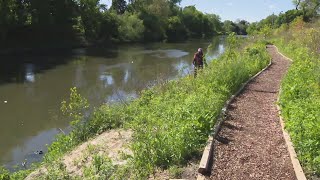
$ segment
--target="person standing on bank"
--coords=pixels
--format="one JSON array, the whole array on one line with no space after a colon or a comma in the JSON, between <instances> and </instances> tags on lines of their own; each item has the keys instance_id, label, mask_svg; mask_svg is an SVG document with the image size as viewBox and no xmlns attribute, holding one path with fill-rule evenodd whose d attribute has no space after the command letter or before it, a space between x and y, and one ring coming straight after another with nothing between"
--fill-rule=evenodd
<instances>
[{"instance_id":1,"label":"person standing on bank","mask_svg":"<svg viewBox=\"0 0 320 180\"><path fill-rule=\"evenodd\" d=\"M199 69L203 69L203 65L206 64L205 59L204 57L202 48L199 48L197 52L194 55L193 61L194 69L194 77L198 76L197 75L197 73Z\"/></svg>"}]
</instances>

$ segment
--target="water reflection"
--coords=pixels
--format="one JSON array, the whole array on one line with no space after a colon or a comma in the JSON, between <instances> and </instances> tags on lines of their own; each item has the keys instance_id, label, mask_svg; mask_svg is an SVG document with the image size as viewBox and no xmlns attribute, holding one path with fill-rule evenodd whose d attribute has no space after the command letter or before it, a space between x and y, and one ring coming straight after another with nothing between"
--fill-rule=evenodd
<instances>
[{"instance_id":1,"label":"water reflection","mask_svg":"<svg viewBox=\"0 0 320 180\"><path fill-rule=\"evenodd\" d=\"M35 80L35 74L34 69L35 71L35 66L32 64L26 64L25 67L26 74L25 75L25 79L28 83L29 82L33 83Z\"/></svg>"},{"instance_id":2,"label":"water reflection","mask_svg":"<svg viewBox=\"0 0 320 180\"><path fill-rule=\"evenodd\" d=\"M41 150L46 151L46 144L50 144L57 133L60 133L59 128L64 129L68 126L69 122L62 116L59 109L61 100L66 99L70 93L69 89L74 86L78 87L81 94L88 99L92 106L97 106L103 103L110 103L121 101L138 97L139 92L147 86L155 84L158 80L165 79L172 79L188 74L192 72L192 58L195 51L200 47L204 48L211 44L207 51L207 57L212 58L216 57L224 51L223 39L217 39L211 42L203 40L196 40L184 43L174 43L170 44L156 43L141 45L136 44L132 45L124 45L112 48L79 49L74 51L75 55L42 56L16 57L1 57L0 66L0 120L1 124L0 129L0 163L11 167L16 164L20 165L23 160L28 158L28 162L40 160L41 156L30 156L34 151Z\"/></svg>"},{"instance_id":3,"label":"water reflection","mask_svg":"<svg viewBox=\"0 0 320 180\"><path fill-rule=\"evenodd\" d=\"M153 50L146 51L151 54L151 56L158 58L180 58L184 56L186 56L190 53L186 52L185 52L181 50L172 49L169 49L165 50L161 50L151 51Z\"/></svg>"},{"instance_id":4,"label":"water reflection","mask_svg":"<svg viewBox=\"0 0 320 180\"><path fill-rule=\"evenodd\" d=\"M176 64L174 65L175 69L179 72L180 76L184 76L190 74L191 74L192 70L192 66L191 68L189 63L182 60L180 61Z\"/></svg>"},{"instance_id":5,"label":"water reflection","mask_svg":"<svg viewBox=\"0 0 320 180\"><path fill-rule=\"evenodd\" d=\"M103 74L101 75L100 76L100 80L104 82L105 86L105 87L109 85L112 85L114 81L112 75L109 75Z\"/></svg>"},{"instance_id":6,"label":"water reflection","mask_svg":"<svg viewBox=\"0 0 320 180\"><path fill-rule=\"evenodd\" d=\"M121 90L116 90L118 91L113 91L112 95L109 95L106 100L106 103L123 102L126 102L127 101L138 97L137 92L128 92Z\"/></svg>"}]
</instances>

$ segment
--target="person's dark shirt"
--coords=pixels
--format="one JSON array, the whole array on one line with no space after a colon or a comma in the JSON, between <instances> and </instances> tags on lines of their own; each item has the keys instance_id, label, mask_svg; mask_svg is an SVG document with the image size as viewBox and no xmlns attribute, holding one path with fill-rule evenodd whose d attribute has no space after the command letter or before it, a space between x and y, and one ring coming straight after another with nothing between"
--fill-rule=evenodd
<instances>
[{"instance_id":1,"label":"person's dark shirt","mask_svg":"<svg viewBox=\"0 0 320 180\"><path fill-rule=\"evenodd\" d=\"M202 66L203 64L203 53L199 52L198 52L194 54L193 64L196 66Z\"/></svg>"}]
</instances>

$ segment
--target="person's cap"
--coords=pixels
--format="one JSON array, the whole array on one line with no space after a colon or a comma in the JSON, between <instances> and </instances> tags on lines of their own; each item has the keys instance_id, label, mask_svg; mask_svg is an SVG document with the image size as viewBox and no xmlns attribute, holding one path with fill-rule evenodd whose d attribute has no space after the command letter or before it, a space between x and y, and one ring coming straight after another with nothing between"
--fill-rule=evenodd
<instances>
[{"instance_id":1,"label":"person's cap","mask_svg":"<svg viewBox=\"0 0 320 180\"><path fill-rule=\"evenodd\" d=\"M198 48L198 52L202 52L202 48Z\"/></svg>"}]
</instances>

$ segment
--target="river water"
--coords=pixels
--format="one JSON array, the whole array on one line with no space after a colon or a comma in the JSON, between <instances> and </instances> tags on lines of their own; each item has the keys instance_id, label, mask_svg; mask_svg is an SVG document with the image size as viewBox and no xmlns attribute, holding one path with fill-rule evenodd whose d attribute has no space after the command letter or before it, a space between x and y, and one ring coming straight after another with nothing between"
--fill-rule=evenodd
<instances>
[{"instance_id":1,"label":"river water","mask_svg":"<svg viewBox=\"0 0 320 180\"><path fill-rule=\"evenodd\" d=\"M141 90L147 86L154 85L158 80L178 78L192 72L192 57L197 48L201 47L205 50L207 59L212 59L224 52L224 38L219 37L214 39L202 40L192 40L181 43L159 43L120 45L112 48L102 48L80 49L75 50L71 53L63 54L46 55L10 56L0 57L0 164L14 171L14 166L21 167L22 161L32 162L41 160L43 155L34 152L41 151L46 152L46 144L50 144L54 139L55 135L68 128L69 123L62 115L60 111L61 101L68 98L71 87L77 87L82 96L88 99L91 106L98 106L103 103L109 103L130 98L136 98Z\"/></svg>"}]
</instances>

